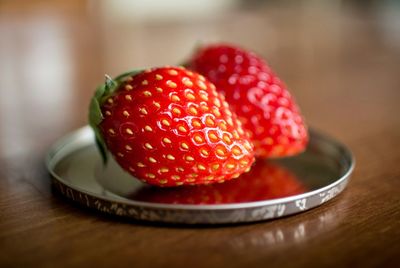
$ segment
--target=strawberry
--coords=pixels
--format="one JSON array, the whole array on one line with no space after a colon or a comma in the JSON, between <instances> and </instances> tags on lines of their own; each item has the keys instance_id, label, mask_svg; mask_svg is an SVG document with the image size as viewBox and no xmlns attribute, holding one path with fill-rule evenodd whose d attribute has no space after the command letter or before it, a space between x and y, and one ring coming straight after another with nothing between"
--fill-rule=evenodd
<instances>
[{"instance_id":1,"label":"strawberry","mask_svg":"<svg viewBox=\"0 0 400 268\"><path fill-rule=\"evenodd\" d=\"M182 67L164 67L121 75L114 80L107 78L106 84L98 89L92 101L90 111L90 122L96 134L97 142L106 161L106 148L111 153L121 167L132 175L149 184L160 186L171 186L203 184L226 181L237 177L250 168L254 161L253 147L235 114L233 114L223 96L215 90L215 86L201 75L187 70Z\"/></svg>"},{"instance_id":2,"label":"strawberry","mask_svg":"<svg viewBox=\"0 0 400 268\"><path fill-rule=\"evenodd\" d=\"M252 167L251 171L242 175L237 180L232 180L222 184L202 185L163 189L152 187L144 187L131 194L130 198L137 200L156 203L179 204L220 204L235 203L250 202L280 198L300 194L306 191L305 185L299 180L295 174L280 165L260 160Z\"/></svg>"},{"instance_id":3,"label":"strawberry","mask_svg":"<svg viewBox=\"0 0 400 268\"><path fill-rule=\"evenodd\" d=\"M223 44L218 44L203 47L194 54L186 66L204 75L214 83L219 91L224 94L228 103L236 113L243 124L244 128L248 131L255 146L255 155L262 158L270 158L292 156L304 151L308 141L308 134L305 124L298 107L284 84L274 73L264 60L253 53L237 47Z\"/></svg>"}]
</instances>

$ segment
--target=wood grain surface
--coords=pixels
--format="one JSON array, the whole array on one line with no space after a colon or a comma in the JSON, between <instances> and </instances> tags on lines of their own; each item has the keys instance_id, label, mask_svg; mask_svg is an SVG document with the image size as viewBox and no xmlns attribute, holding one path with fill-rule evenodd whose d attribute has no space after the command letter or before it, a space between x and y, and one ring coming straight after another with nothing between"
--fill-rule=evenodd
<instances>
[{"instance_id":1,"label":"wood grain surface","mask_svg":"<svg viewBox=\"0 0 400 268\"><path fill-rule=\"evenodd\" d=\"M341 1L315 1L286 4L257 1L189 1L174 14L171 8L152 6L136 6L128 1L0 1L0 267L293 267L400 267L400 47L399 6L377 4L358 6ZM43 163L44 153L56 139L86 123L87 105L96 85L102 82L105 73L112 75L139 67L178 63L189 55L196 43L218 40L233 42L256 51L266 58L283 80L289 85L310 125L341 140L353 150L357 163L354 174L347 189L337 198L320 207L296 216L254 224L212 227L194 227L151 225L112 218L76 206L51 191L50 180ZM189 6L195 2L207 3L212 7Z\"/></svg>"}]
</instances>

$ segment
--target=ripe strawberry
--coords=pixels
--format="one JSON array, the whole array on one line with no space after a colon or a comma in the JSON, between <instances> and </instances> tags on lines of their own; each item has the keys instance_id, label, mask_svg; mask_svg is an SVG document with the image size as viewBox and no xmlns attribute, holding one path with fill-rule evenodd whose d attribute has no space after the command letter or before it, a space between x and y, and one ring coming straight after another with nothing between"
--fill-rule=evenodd
<instances>
[{"instance_id":1,"label":"ripe strawberry","mask_svg":"<svg viewBox=\"0 0 400 268\"><path fill-rule=\"evenodd\" d=\"M129 73L118 77L115 81L107 79L105 86L99 88L91 104L90 122L95 131L100 148L106 146L123 169L143 181L153 185L162 186L175 186L189 184L207 184L215 182L222 182L237 177L248 169L254 161L253 148L241 126L241 123L231 111L223 96L216 91L215 86L202 76L180 67L163 67L136 73Z\"/></svg>"},{"instance_id":2,"label":"ripe strawberry","mask_svg":"<svg viewBox=\"0 0 400 268\"><path fill-rule=\"evenodd\" d=\"M280 198L300 194L305 192L306 188L291 171L280 165L258 160L251 170L251 171L242 175L236 180L232 180L223 184L203 185L164 189L160 189L152 187L142 187L139 191L132 193L130 197L135 200L159 203L176 204L222 204L233 203L250 202Z\"/></svg>"},{"instance_id":3,"label":"ripe strawberry","mask_svg":"<svg viewBox=\"0 0 400 268\"><path fill-rule=\"evenodd\" d=\"M308 133L300 112L293 98L282 81L276 76L268 65L258 56L251 52L233 46L222 44L217 44L202 48L189 60L188 67L204 75L214 83L219 91L225 95L227 101L243 123L244 127L249 133L255 146L255 154L259 157L268 158L292 156L303 151L308 143Z\"/></svg>"}]
</instances>

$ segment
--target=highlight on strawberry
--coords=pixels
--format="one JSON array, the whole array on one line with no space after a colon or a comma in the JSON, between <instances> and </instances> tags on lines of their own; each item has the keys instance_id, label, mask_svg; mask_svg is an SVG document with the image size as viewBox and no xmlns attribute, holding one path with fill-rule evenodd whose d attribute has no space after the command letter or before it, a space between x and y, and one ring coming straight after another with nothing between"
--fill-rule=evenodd
<instances>
[{"instance_id":1,"label":"highlight on strawberry","mask_svg":"<svg viewBox=\"0 0 400 268\"><path fill-rule=\"evenodd\" d=\"M217 182L221 183L235 178L249 170L254 161L253 146L236 115L230 108L223 95L218 93L213 83L200 74L188 70L182 67L172 67L168 66L141 71L135 71L121 75L114 79L107 77L104 85L98 87L90 105L89 122L95 133L97 144L105 162L110 152L121 167L135 177L149 184L159 186L172 186L209 184Z\"/></svg>"},{"instance_id":2,"label":"highlight on strawberry","mask_svg":"<svg viewBox=\"0 0 400 268\"><path fill-rule=\"evenodd\" d=\"M245 129L249 134L255 146L255 156L263 158L272 158L293 156L304 151L309 139L306 124L295 101L284 84L261 57L251 52L229 44L214 44L199 48L185 65L189 68L196 71L207 77L225 97L230 106L239 117Z\"/></svg>"}]
</instances>

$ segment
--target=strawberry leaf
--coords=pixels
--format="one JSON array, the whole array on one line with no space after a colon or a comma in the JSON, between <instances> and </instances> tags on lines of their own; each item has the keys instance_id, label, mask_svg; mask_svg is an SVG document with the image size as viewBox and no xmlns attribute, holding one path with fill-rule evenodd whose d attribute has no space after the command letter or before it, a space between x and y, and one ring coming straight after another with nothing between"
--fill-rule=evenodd
<instances>
[{"instance_id":1,"label":"strawberry leaf","mask_svg":"<svg viewBox=\"0 0 400 268\"><path fill-rule=\"evenodd\" d=\"M118 85L116 81L113 80L110 76L106 74L105 77L105 86L103 95L106 97L107 97L116 89Z\"/></svg>"},{"instance_id":2,"label":"strawberry leaf","mask_svg":"<svg viewBox=\"0 0 400 268\"><path fill-rule=\"evenodd\" d=\"M123 81L126 77L134 76L144 71L145 70L141 69L139 70L135 70L126 72L114 78L114 82L115 81L119 83Z\"/></svg>"},{"instance_id":3,"label":"strawberry leaf","mask_svg":"<svg viewBox=\"0 0 400 268\"><path fill-rule=\"evenodd\" d=\"M106 163L107 161L107 155L105 143L98 126L104 118L100 107L100 101L103 97L105 92L106 85L102 85L97 88L95 94L91 100L89 108L89 124L92 128L94 132L95 136L96 143L102 157L103 162Z\"/></svg>"},{"instance_id":4,"label":"strawberry leaf","mask_svg":"<svg viewBox=\"0 0 400 268\"><path fill-rule=\"evenodd\" d=\"M89 123L93 130L95 135L96 144L100 152L103 162L103 163L107 163L108 157L105 142L101 134L101 132L98 126L102 121L104 117L101 111L101 105L103 101L115 91L119 84L109 76L105 74L105 84L98 87L93 97L92 97L89 109Z\"/></svg>"},{"instance_id":5,"label":"strawberry leaf","mask_svg":"<svg viewBox=\"0 0 400 268\"><path fill-rule=\"evenodd\" d=\"M97 87L94 95L91 100L89 108L89 124L94 131L96 144L99 150L104 164L106 164L108 159L108 153L104 139L99 128L99 124L101 123L104 118L101 110L101 106L104 101L118 88L119 84L123 82L126 77L133 76L143 71L144 70L134 70L123 74L118 76L114 79L107 75L105 75L105 83Z\"/></svg>"}]
</instances>

